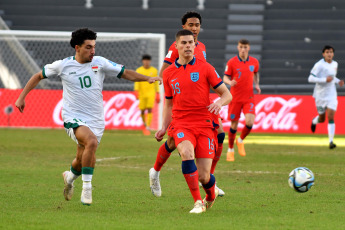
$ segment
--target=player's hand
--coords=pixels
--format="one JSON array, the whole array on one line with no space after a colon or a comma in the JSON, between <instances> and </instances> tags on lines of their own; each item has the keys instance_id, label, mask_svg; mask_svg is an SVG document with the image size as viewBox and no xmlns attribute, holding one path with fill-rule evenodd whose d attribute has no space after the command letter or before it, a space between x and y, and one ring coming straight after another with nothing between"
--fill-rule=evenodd
<instances>
[{"instance_id":1,"label":"player's hand","mask_svg":"<svg viewBox=\"0 0 345 230\"><path fill-rule=\"evenodd\" d=\"M340 80L339 83L338 83L341 88L344 84L344 80Z\"/></svg>"},{"instance_id":2,"label":"player's hand","mask_svg":"<svg viewBox=\"0 0 345 230\"><path fill-rule=\"evenodd\" d=\"M231 88L232 87L236 85L237 83L237 81L235 80L231 80L230 83Z\"/></svg>"},{"instance_id":3,"label":"player's hand","mask_svg":"<svg viewBox=\"0 0 345 230\"><path fill-rule=\"evenodd\" d=\"M327 83L332 81L333 80L333 76L327 76L326 81Z\"/></svg>"},{"instance_id":4,"label":"player's hand","mask_svg":"<svg viewBox=\"0 0 345 230\"><path fill-rule=\"evenodd\" d=\"M218 100L217 102L213 103L208 106L207 105L208 111L211 113L215 113L213 114L218 115L221 109L222 105L221 106L218 102L217 104Z\"/></svg>"},{"instance_id":5,"label":"player's hand","mask_svg":"<svg viewBox=\"0 0 345 230\"><path fill-rule=\"evenodd\" d=\"M165 130L161 129L162 130L158 130L155 134L155 137L158 142L162 141L166 132Z\"/></svg>"},{"instance_id":6,"label":"player's hand","mask_svg":"<svg viewBox=\"0 0 345 230\"><path fill-rule=\"evenodd\" d=\"M158 93L156 93L156 103L160 103L160 94Z\"/></svg>"},{"instance_id":7,"label":"player's hand","mask_svg":"<svg viewBox=\"0 0 345 230\"><path fill-rule=\"evenodd\" d=\"M23 113L23 111L25 107L25 100L19 99L19 97L15 103L15 106L18 108L21 113Z\"/></svg>"},{"instance_id":8,"label":"player's hand","mask_svg":"<svg viewBox=\"0 0 345 230\"><path fill-rule=\"evenodd\" d=\"M259 86L260 85L255 85L255 88L258 94L261 94L261 90Z\"/></svg>"},{"instance_id":9,"label":"player's hand","mask_svg":"<svg viewBox=\"0 0 345 230\"><path fill-rule=\"evenodd\" d=\"M162 83L162 78L158 77L149 77L149 79L147 80L150 84L156 82L154 81L159 81L160 86Z\"/></svg>"}]
</instances>

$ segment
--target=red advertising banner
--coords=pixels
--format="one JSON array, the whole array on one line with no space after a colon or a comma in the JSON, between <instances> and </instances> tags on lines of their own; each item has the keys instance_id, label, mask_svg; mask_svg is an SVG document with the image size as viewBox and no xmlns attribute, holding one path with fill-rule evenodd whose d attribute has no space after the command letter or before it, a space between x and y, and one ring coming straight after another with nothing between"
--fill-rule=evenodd
<instances>
[{"instance_id":1,"label":"red advertising banner","mask_svg":"<svg viewBox=\"0 0 345 230\"><path fill-rule=\"evenodd\" d=\"M253 129L256 132L260 132L301 133L311 133L310 129L311 119L317 115L313 96L285 95L256 95L256 117ZM14 90L0 89L0 127L31 127L54 128L63 128L63 122L61 117L62 101L62 90L32 90L26 98L26 105L23 115L16 109L14 103L22 90ZM138 102L132 92L110 91L103 91L106 129L141 129L143 125L138 107ZM338 109L335 116L336 130L336 134L345 134L345 119L340 119L345 112L345 97L338 97ZM227 106L222 109L221 114L225 130L229 130L230 124L228 117L228 108ZM158 106L156 105L153 112L153 123L151 127L154 129L158 129ZM317 125L316 133L327 133L327 122ZM239 129L244 128L244 117L242 113L239 125ZM216 100L217 96L215 94L211 96Z\"/></svg>"},{"instance_id":2,"label":"red advertising banner","mask_svg":"<svg viewBox=\"0 0 345 230\"><path fill-rule=\"evenodd\" d=\"M15 109L15 102L22 90L14 90L0 89L0 127L31 127L54 128L63 128L63 121L61 116L62 104L62 90L32 90L26 98L26 105L23 113L20 113L16 107ZM132 92L112 91L103 91L103 100L104 105L106 129L141 129L143 124L138 106L139 102ZM158 126L158 107L156 104L153 110L153 117L151 127L156 130ZM12 113L8 113L11 109Z\"/></svg>"}]
</instances>

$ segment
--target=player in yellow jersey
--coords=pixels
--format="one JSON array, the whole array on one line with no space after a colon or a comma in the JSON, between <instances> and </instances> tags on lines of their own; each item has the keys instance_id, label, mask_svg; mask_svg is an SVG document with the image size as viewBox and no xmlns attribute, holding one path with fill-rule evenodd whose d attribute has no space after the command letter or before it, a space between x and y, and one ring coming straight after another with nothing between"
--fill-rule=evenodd
<instances>
[{"instance_id":1,"label":"player in yellow jersey","mask_svg":"<svg viewBox=\"0 0 345 230\"><path fill-rule=\"evenodd\" d=\"M158 84L147 84L144 82L135 82L134 87L135 93L139 101L139 108L141 111L141 115L144 125L143 131L144 135L150 135L150 127L152 119L152 109L154 105L155 99L158 104L160 101L159 88ZM148 76L153 77L157 77L159 71L155 67L151 66L151 55L143 55L142 60L143 65L135 71L139 73ZM147 110L147 116L144 115Z\"/></svg>"}]
</instances>

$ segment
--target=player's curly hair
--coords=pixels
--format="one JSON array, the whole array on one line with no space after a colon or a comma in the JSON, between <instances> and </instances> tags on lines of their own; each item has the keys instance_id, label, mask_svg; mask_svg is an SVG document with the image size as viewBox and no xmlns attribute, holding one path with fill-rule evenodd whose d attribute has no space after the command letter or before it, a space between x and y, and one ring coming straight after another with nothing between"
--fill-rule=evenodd
<instances>
[{"instance_id":1,"label":"player's curly hair","mask_svg":"<svg viewBox=\"0 0 345 230\"><path fill-rule=\"evenodd\" d=\"M334 47L333 47L329 45L325 45L322 51L323 54L326 50L328 50L332 49L334 53L335 51Z\"/></svg>"},{"instance_id":2,"label":"player's curly hair","mask_svg":"<svg viewBox=\"0 0 345 230\"><path fill-rule=\"evenodd\" d=\"M202 21L201 16L198 12L193 11L189 11L187 12L183 15L181 19L182 25L185 25L188 19L191 18L198 18L200 22L201 25Z\"/></svg>"},{"instance_id":3,"label":"player's curly hair","mask_svg":"<svg viewBox=\"0 0 345 230\"><path fill-rule=\"evenodd\" d=\"M97 36L97 35L94 31L90 30L87 28L82 28L77 30L73 32L72 31L72 36L70 42L71 47L73 48L77 45L81 46L84 42L86 40L96 40Z\"/></svg>"}]
</instances>

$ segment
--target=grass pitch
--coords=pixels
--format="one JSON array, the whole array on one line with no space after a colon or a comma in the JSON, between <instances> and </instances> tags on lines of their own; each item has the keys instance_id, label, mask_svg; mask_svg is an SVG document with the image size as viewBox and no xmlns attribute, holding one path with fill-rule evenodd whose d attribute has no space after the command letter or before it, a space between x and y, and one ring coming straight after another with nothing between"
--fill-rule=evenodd
<instances>
[{"instance_id":1,"label":"grass pitch","mask_svg":"<svg viewBox=\"0 0 345 230\"><path fill-rule=\"evenodd\" d=\"M187 213L192 209L193 201L181 171L181 161L176 150L161 171L162 198L154 198L149 188L148 171L153 166L160 143L155 142L153 136L145 137L138 131L106 131L96 155L98 159L93 180L93 205L84 207L80 202L81 177L75 183L75 194L70 202L64 201L62 172L69 169L70 164L75 155L76 147L63 130L38 130L0 129L0 229L303 229L345 229L345 186L344 182L345 172L345 137L336 136L335 143L339 146L333 150L328 149L326 136L285 135L275 134L270 135L252 133L246 140L246 158L235 154L236 161L232 163L226 162L226 146L216 169L215 175L219 186L226 192L225 196L217 199L212 209L200 215L194 215ZM309 192L302 194L293 191L288 185L288 175L291 170L300 166L309 167L316 176L315 185Z\"/></svg>"}]
</instances>

